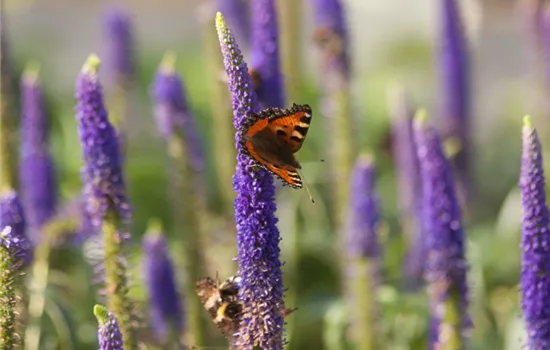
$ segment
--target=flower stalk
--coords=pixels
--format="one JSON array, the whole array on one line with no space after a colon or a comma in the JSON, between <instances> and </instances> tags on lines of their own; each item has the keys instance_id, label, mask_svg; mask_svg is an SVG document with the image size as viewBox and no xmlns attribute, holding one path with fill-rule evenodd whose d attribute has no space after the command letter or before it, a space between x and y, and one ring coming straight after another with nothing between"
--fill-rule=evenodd
<instances>
[{"instance_id":1,"label":"flower stalk","mask_svg":"<svg viewBox=\"0 0 550 350\"><path fill-rule=\"evenodd\" d=\"M471 132L470 128L471 120L471 101L469 74L469 60L467 43L460 12L460 1L452 0L441 0L441 28L438 60L441 97L440 115L443 129L442 136L447 144L456 145L456 150L451 159L456 171L457 190L461 200L470 200L469 196L472 194L470 177L471 167L469 156L471 152Z\"/></svg>"},{"instance_id":2,"label":"flower stalk","mask_svg":"<svg viewBox=\"0 0 550 350\"><path fill-rule=\"evenodd\" d=\"M234 189L237 194L235 202L235 219L237 227L237 240L239 271L242 281L238 296L242 301L243 309L239 319L239 331L233 345L241 349L252 349L256 347L266 350L282 350L284 343L283 318L280 311L283 307L283 289L279 242L280 236L277 226L274 179L271 174L260 168L242 151L241 141L250 113L259 111L258 99L254 90L247 65L235 40L222 14L218 12L216 16L216 27L228 80L228 85L232 95L232 103L234 116L233 123L236 130L237 164L234 179Z\"/></svg>"},{"instance_id":3,"label":"flower stalk","mask_svg":"<svg viewBox=\"0 0 550 350\"><path fill-rule=\"evenodd\" d=\"M172 262L168 249L167 241L162 231L161 223L156 221L150 221L145 237L143 238L144 264L144 274L149 293L149 309L150 321L157 338L164 347L174 346L180 343L180 339L179 335L184 332L184 325L183 314Z\"/></svg>"},{"instance_id":4,"label":"flower stalk","mask_svg":"<svg viewBox=\"0 0 550 350\"><path fill-rule=\"evenodd\" d=\"M549 227L550 215L546 200L545 181L541 144L536 130L530 117L526 116L523 121L523 139L522 158L519 183L522 205L522 225L521 246L522 250L520 287L521 291L521 302L527 330L527 349L545 349L550 347L550 314L546 311L550 302L548 298L548 291L550 287L550 277L548 271L548 261L550 261L550 255L547 248L550 243Z\"/></svg>"},{"instance_id":5,"label":"flower stalk","mask_svg":"<svg viewBox=\"0 0 550 350\"><path fill-rule=\"evenodd\" d=\"M350 285L353 296L353 302L351 306L355 321L352 322L353 334L357 349L366 350L375 349L375 338L376 330L375 317L376 281L379 275L380 251L378 240L379 206L375 186L375 167L373 157L368 154L362 154L356 161L352 174L350 193L350 211L347 225L348 237L347 254L349 261Z\"/></svg>"},{"instance_id":6,"label":"flower stalk","mask_svg":"<svg viewBox=\"0 0 550 350\"><path fill-rule=\"evenodd\" d=\"M102 229L105 254L104 256L105 286L108 307L118 319L126 348L133 350L138 348L136 331L133 322L133 305L128 296L127 265L123 248L127 235L123 229L131 222L131 209L128 202L119 151L117 135L113 126L109 123L107 112L104 105L102 87L99 81L98 73L100 62L98 56L90 55L85 63L77 80L76 93L77 104L76 109L76 118L78 122L80 140L83 151L84 165L82 169L86 210L93 228Z\"/></svg>"},{"instance_id":7,"label":"flower stalk","mask_svg":"<svg viewBox=\"0 0 550 350\"><path fill-rule=\"evenodd\" d=\"M30 243L25 235L25 230L26 226L22 209L15 191L11 191L1 195L0 204L0 287L0 329L0 348L8 350L15 349L19 344L19 336L16 331L16 325L17 319L16 308L18 301L16 290L20 275L25 267L28 266L32 252Z\"/></svg>"},{"instance_id":8,"label":"flower stalk","mask_svg":"<svg viewBox=\"0 0 550 350\"><path fill-rule=\"evenodd\" d=\"M38 243L42 237L41 227L49 221L55 213L57 200L53 159L49 150L49 135L48 120L42 88L39 79L38 64L30 63L26 68L21 81L21 126L20 130L21 136L20 165L20 180L22 191L22 198L30 230L30 236L34 243Z\"/></svg>"},{"instance_id":9,"label":"flower stalk","mask_svg":"<svg viewBox=\"0 0 550 350\"><path fill-rule=\"evenodd\" d=\"M183 285L186 295L194 295L195 291L194 281L198 280L203 274L202 268L203 262L201 238L205 232L204 226L206 211L205 195L201 181L204 168L204 159L198 133L193 116L188 105L182 80L175 70L175 57L171 54L166 54L158 70L152 91L155 107L155 116L158 128L165 141L170 162L171 187L173 208L177 227L183 234L179 236L181 245L183 249L183 269L188 272L187 279ZM196 346L204 346L206 339L205 323L202 317L203 307L198 298L186 298L187 322L189 326L188 341Z\"/></svg>"},{"instance_id":10,"label":"flower stalk","mask_svg":"<svg viewBox=\"0 0 550 350\"><path fill-rule=\"evenodd\" d=\"M416 115L413 122L415 142L417 147L417 154L419 161L425 214L426 264L424 275L427 283L427 290L430 301L432 321L432 330L431 349L454 350L463 349L467 346L464 333L470 323L468 312L467 263L465 257L465 234L462 224L460 208L455 189L452 171L449 161L444 155L439 136L433 126L429 124L425 110L419 110Z\"/></svg>"},{"instance_id":11,"label":"flower stalk","mask_svg":"<svg viewBox=\"0 0 550 350\"><path fill-rule=\"evenodd\" d=\"M392 147L398 184L399 204L400 215L407 251L404 269L408 287L416 287L421 283L424 267L424 240L422 236L423 209L422 196L422 184L420 176L418 158L416 154L416 146L414 142L413 127L413 121L414 111L407 95L401 86L395 86L389 97L389 106L391 118L391 125Z\"/></svg>"}]
</instances>

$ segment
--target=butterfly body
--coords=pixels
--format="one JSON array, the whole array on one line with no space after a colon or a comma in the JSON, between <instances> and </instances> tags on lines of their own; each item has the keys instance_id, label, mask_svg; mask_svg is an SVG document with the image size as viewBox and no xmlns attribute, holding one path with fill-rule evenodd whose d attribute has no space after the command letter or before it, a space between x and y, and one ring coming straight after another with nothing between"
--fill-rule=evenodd
<instances>
[{"instance_id":1,"label":"butterfly body","mask_svg":"<svg viewBox=\"0 0 550 350\"><path fill-rule=\"evenodd\" d=\"M245 127L242 131L241 143L244 153L250 156L257 164L271 172L283 181L283 184L296 188L302 188L302 182L297 170L301 167L294 155L302 146L308 131L312 116L312 111L308 104L302 105L293 104L291 108L286 109L274 108L268 108L256 114L251 114L246 123Z\"/></svg>"}]
</instances>

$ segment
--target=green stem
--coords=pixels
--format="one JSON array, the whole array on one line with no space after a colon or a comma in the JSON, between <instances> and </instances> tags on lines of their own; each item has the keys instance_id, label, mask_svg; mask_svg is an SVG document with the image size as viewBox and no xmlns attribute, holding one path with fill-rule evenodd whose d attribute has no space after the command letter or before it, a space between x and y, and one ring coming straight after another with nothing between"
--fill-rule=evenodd
<instances>
[{"instance_id":1,"label":"green stem","mask_svg":"<svg viewBox=\"0 0 550 350\"><path fill-rule=\"evenodd\" d=\"M354 338L357 350L370 350L375 349L375 304L375 285L373 279L373 273L376 269L377 262L372 259L364 258L360 258L353 262L352 270L354 274L353 283L354 297L356 304L352 307L355 313L354 332Z\"/></svg>"},{"instance_id":2,"label":"green stem","mask_svg":"<svg viewBox=\"0 0 550 350\"><path fill-rule=\"evenodd\" d=\"M41 322L45 307L46 291L48 283L49 269L50 242L44 240L37 248L35 252L34 261L32 269L32 283L30 289L29 305L28 310L29 324L25 332L25 348L29 350L37 350L40 348Z\"/></svg>"},{"instance_id":3,"label":"green stem","mask_svg":"<svg viewBox=\"0 0 550 350\"><path fill-rule=\"evenodd\" d=\"M16 309L17 299L14 286L16 273L13 269L14 261L11 252L3 246L0 246L0 286L3 286L0 289L0 350L9 350L14 349L17 344L19 338L15 330L16 316Z\"/></svg>"},{"instance_id":4,"label":"green stem","mask_svg":"<svg viewBox=\"0 0 550 350\"><path fill-rule=\"evenodd\" d=\"M14 187L14 178L11 163L12 165L12 159L10 150L9 135L9 127L7 119L8 109L6 100L6 96L2 90L0 98L1 109L0 112L0 190L5 191Z\"/></svg>"},{"instance_id":5,"label":"green stem","mask_svg":"<svg viewBox=\"0 0 550 350\"><path fill-rule=\"evenodd\" d=\"M230 94L227 88L227 84L220 78L224 73L223 59L220 51L218 38L215 30L212 26L210 22L207 21L205 49L207 53L207 59L208 71L214 75L211 79L212 83L211 87L212 99L218 103L211 104L212 108L211 112L214 120L213 124L214 145L213 145L215 160L217 171L219 187L221 191L224 208L232 207L233 203L234 195L232 184L232 177L235 169L236 159L236 155L234 137L234 129L232 123L232 115Z\"/></svg>"},{"instance_id":6,"label":"green stem","mask_svg":"<svg viewBox=\"0 0 550 350\"><path fill-rule=\"evenodd\" d=\"M301 96L302 76L302 69L301 65L302 59L302 47L299 35L296 34L301 32L300 24L302 24L301 18L302 10L302 0L278 0L278 9L280 25L280 44L282 55L282 69L284 73L287 96L289 102L300 101Z\"/></svg>"},{"instance_id":7,"label":"green stem","mask_svg":"<svg viewBox=\"0 0 550 350\"><path fill-rule=\"evenodd\" d=\"M335 197L335 221L337 229L342 226L345 212L348 201L349 187L349 181L354 161L356 156L350 106L350 95L348 86L345 83L342 88L333 92L333 95L327 98L333 100L335 107L335 113L333 122L331 126L332 133L331 138L333 141L333 150L332 157L334 168L334 184Z\"/></svg>"},{"instance_id":8,"label":"green stem","mask_svg":"<svg viewBox=\"0 0 550 350\"><path fill-rule=\"evenodd\" d=\"M118 229L118 216L113 209L109 209L103 221L103 235L104 235L106 287L108 305L108 309L113 313L118 320L124 343L125 349L132 350L137 350L138 348L136 332L133 325L133 310L131 301L128 297L128 287L127 274L122 242L121 232Z\"/></svg>"},{"instance_id":9,"label":"green stem","mask_svg":"<svg viewBox=\"0 0 550 350\"><path fill-rule=\"evenodd\" d=\"M187 160L187 153L185 149L185 142L181 136L173 135L169 145L169 152L172 162L172 178L174 190L173 203L174 214L177 230L181 232L182 256L183 270L187 272L187 281L182 281L185 292L187 323L189 327L188 342L197 347L206 346L206 330L203 318L204 310L199 298L195 297L195 283L202 275L203 259L201 255L202 250L200 240L204 231L202 215L206 215L206 206L204 200L197 195L195 183L195 174Z\"/></svg>"},{"instance_id":10,"label":"green stem","mask_svg":"<svg viewBox=\"0 0 550 350\"><path fill-rule=\"evenodd\" d=\"M438 340L435 347L439 350L457 350L464 349L466 345L463 340L463 328L461 302L462 297L459 291L454 288L451 292L448 298L444 303L444 310L442 319L438 327Z\"/></svg>"}]
</instances>

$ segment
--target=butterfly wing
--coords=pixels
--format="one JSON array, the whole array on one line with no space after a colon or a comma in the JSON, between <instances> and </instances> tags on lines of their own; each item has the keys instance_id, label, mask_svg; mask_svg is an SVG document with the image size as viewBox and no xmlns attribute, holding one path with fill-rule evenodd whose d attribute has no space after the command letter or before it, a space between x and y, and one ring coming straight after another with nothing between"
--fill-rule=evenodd
<instances>
[{"instance_id":1,"label":"butterfly wing","mask_svg":"<svg viewBox=\"0 0 550 350\"><path fill-rule=\"evenodd\" d=\"M268 116L268 127L273 134L275 134L285 142L289 146L292 153L296 153L302 146L310 126L312 115L312 111L308 104L300 105L294 104L290 109L268 109L272 111Z\"/></svg>"},{"instance_id":2,"label":"butterfly wing","mask_svg":"<svg viewBox=\"0 0 550 350\"><path fill-rule=\"evenodd\" d=\"M266 109L257 114L253 114L249 119L243 140L244 151L254 159L260 165L273 173L287 185L296 188L302 188L302 182L297 170L300 166L293 154L300 149L306 137L311 119L311 108L307 105L294 105L290 109L271 108Z\"/></svg>"}]
</instances>

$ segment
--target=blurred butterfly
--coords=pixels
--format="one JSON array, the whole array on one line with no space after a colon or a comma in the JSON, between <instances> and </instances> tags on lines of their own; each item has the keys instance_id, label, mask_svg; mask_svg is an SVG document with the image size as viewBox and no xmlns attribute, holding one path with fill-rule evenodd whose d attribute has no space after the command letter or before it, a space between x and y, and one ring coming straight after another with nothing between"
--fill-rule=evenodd
<instances>
[{"instance_id":1,"label":"blurred butterfly","mask_svg":"<svg viewBox=\"0 0 550 350\"><path fill-rule=\"evenodd\" d=\"M241 277L237 275L229 277L225 282L221 283L217 277L215 281L209 277L199 279L196 283L196 292L205 308L210 314L213 321L227 339L230 340L238 330L238 317L242 312L242 304L238 297L239 290L241 285ZM284 318L297 309L282 308L281 313Z\"/></svg>"},{"instance_id":2,"label":"blurred butterfly","mask_svg":"<svg viewBox=\"0 0 550 350\"><path fill-rule=\"evenodd\" d=\"M274 108L269 108L257 113L252 113L247 120L243 129L241 140L242 151L249 156L260 166L271 172L284 182L282 184L301 189L303 185L298 170L302 167L293 155L302 147L309 128L312 116L312 110L308 104L301 105L293 104L291 108L286 109Z\"/></svg>"}]
</instances>

